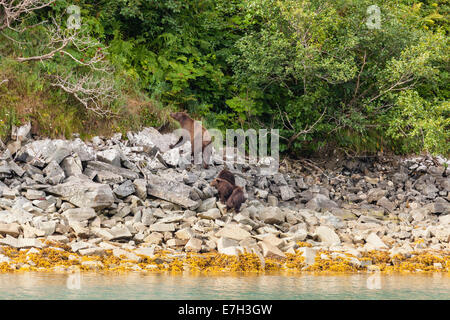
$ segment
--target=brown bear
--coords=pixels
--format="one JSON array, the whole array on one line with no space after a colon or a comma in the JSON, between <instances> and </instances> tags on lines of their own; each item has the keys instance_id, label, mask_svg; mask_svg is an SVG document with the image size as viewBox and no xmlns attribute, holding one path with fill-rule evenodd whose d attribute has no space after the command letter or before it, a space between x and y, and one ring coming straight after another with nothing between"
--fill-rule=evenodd
<instances>
[{"instance_id":1,"label":"brown bear","mask_svg":"<svg viewBox=\"0 0 450 320\"><path fill-rule=\"evenodd\" d=\"M194 125L195 121L191 118L184 112L176 112L170 114L171 117L179 122L182 129L186 130L189 133L190 137L186 137L182 135L179 139L177 143L169 146L170 149L172 149L182 145L189 139L191 143L191 150L192 154L195 158L196 151L200 152L199 147L193 142L197 141L201 141L201 147L203 167L207 170L211 154L212 141L211 137L206 129L202 125L201 128L203 130L198 130ZM195 148L197 147L197 151Z\"/></svg>"},{"instance_id":2,"label":"brown bear","mask_svg":"<svg viewBox=\"0 0 450 320\"><path fill-rule=\"evenodd\" d=\"M229 170L225 169L224 169L219 173L218 178L220 178L226 180L234 186L235 185L235 178L233 174Z\"/></svg>"},{"instance_id":3,"label":"brown bear","mask_svg":"<svg viewBox=\"0 0 450 320\"><path fill-rule=\"evenodd\" d=\"M234 208L234 209L237 214L240 210L241 205L245 202L245 198L244 193L242 188L238 186L235 186L232 193L228 199L226 203L227 212L230 208Z\"/></svg>"},{"instance_id":4,"label":"brown bear","mask_svg":"<svg viewBox=\"0 0 450 320\"><path fill-rule=\"evenodd\" d=\"M228 181L224 179L220 178L215 178L210 184L211 186L216 188L218 190L219 194L219 198L221 202L225 204L228 198L229 198L233 191L234 186Z\"/></svg>"}]
</instances>

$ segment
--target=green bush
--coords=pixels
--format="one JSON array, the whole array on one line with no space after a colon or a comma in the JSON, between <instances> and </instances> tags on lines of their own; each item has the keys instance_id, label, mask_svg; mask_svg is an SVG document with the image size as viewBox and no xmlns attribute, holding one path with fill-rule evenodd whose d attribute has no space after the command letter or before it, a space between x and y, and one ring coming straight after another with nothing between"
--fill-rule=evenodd
<instances>
[{"instance_id":1,"label":"green bush","mask_svg":"<svg viewBox=\"0 0 450 320\"><path fill-rule=\"evenodd\" d=\"M260 117L267 125L274 120L284 138L285 146L297 151L305 147L319 148L324 145L322 141L335 142L356 150L361 141L368 141L373 134L373 128L386 132L385 140L392 138L403 141L398 152L427 150L431 152L448 152L448 124L445 120L448 110L446 85L448 58L448 38L443 27L430 28L426 25L440 19L441 15L423 9L409 1L378 1L381 11L381 29L370 29L364 24L367 20L366 10L373 1L341 1L327 2L311 0L303 1L247 0L246 7L249 15L261 22L257 30L251 30L235 43L239 53L231 56L229 60L233 67L235 81L241 89L264 93L254 103L261 102L263 111ZM429 106L417 109L412 99L405 99L405 94L412 91ZM320 119L315 127L289 145L290 137L303 130L308 129ZM414 132L399 135L399 123L416 128ZM346 138L350 135L360 136L360 139ZM416 147L411 148L410 140L415 140ZM417 130L423 131L423 139L419 137ZM411 119L424 120L412 123ZM410 110L416 110L413 118ZM381 148L381 144L370 144Z\"/></svg>"}]
</instances>

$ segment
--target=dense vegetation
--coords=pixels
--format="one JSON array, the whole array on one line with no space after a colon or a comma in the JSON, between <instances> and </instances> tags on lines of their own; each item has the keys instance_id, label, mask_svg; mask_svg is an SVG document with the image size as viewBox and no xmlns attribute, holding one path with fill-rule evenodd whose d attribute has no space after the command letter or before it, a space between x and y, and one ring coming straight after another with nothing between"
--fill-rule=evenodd
<instances>
[{"instance_id":1,"label":"dense vegetation","mask_svg":"<svg viewBox=\"0 0 450 320\"><path fill-rule=\"evenodd\" d=\"M87 134L125 130L147 125L161 127L168 123L168 110L186 110L196 118L204 120L209 128L280 128L281 150L293 154L341 148L347 152L377 151L387 148L397 153L428 151L448 155L450 151L450 136L448 14L450 7L447 0L433 1L389 0L277 0L124 0L106 1L82 0L76 1L56 0L48 6L24 15L13 28L0 29L0 83L3 78L10 80L0 85L0 134L7 132L11 124L32 117L46 135L67 135L77 130ZM70 13L66 10L73 3L81 8L81 26L76 37L88 40L92 46L83 47L75 41L49 58L18 62L16 58L46 55L61 43L50 45L57 24L68 38L75 30L67 30ZM380 28L371 27L376 20L376 12L367 9L375 3L380 9ZM92 91L85 90L76 95L79 83L99 90L92 99ZM2 11L0 2L0 25Z\"/></svg>"}]
</instances>

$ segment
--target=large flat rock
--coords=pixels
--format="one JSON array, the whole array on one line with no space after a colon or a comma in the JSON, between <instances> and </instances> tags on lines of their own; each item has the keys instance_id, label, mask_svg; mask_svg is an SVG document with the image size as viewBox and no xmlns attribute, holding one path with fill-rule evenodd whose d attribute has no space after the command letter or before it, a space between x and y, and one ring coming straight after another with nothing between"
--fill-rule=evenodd
<instances>
[{"instance_id":1,"label":"large flat rock","mask_svg":"<svg viewBox=\"0 0 450 320\"><path fill-rule=\"evenodd\" d=\"M121 176L126 179L130 179L132 180L137 179L139 178L139 174L131 170L116 166L105 162L97 161L89 161L87 167L89 169L95 171L104 171L112 173Z\"/></svg>"},{"instance_id":2,"label":"large flat rock","mask_svg":"<svg viewBox=\"0 0 450 320\"><path fill-rule=\"evenodd\" d=\"M79 157L81 161L95 160L95 151L79 139L73 140L73 141L57 139L54 140L48 139L43 140L37 140L22 146L17 153L16 160L29 163L36 166L41 167L50 162L55 161L59 164L62 160L71 154L76 153Z\"/></svg>"},{"instance_id":3,"label":"large flat rock","mask_svg":"<svg viewBox=\"0 0 450 320\"><path fill-rule=\"evenodd\" d=\"M147 175L147 194L173 203L174 203L186 208L193 209L200 205L195 201L189 198L192 188L182 183L172 180L167 179L153 174Z\"/></svg>"},{"instance_id":4,"label":"large flat rock","mask_svg":"<svg viewBox=\"0 0 450 320\"><path fill-rule=\"evenodd\" d=\"M114 201L114 197L111 189L109 185L97 183L91 181L87 179L82 179L75 177L70 177L65 183L50 187L46 191L51 194L59 196L64 200L69 202L79 207L84 207L89 208L100 209L108 207L112 205Z\"/></svg>"},{"instance_id":5,"label":"large flat rock","mask_svg":"<svg viewBox=\"0 0 450 320\"><path fill-rule=\"evenodd\" d=\"M9 246L15 248L29 248L33 247L42 248L42 244L40 240L39 239L29 238L18 238L18 239L11 237L7 237L3 239L0 239L0 244Z\"/></svg>"},{"instance_id":6,"label":"large flat rock","mask_svg":"<svg viewBox=\"0 0 450 320\"><path fill-rule=\"evenodd\" d=\"M149 127L144 129L141 131L136 133L128 132L127 135L128 138L131 143L136 146L142 146L157 147L162 153L166 152L170 150L169 146L174 143L178 140L175 134L171 133L166 134L162 134L154 128Z\"/></svg>"}]
</instances>

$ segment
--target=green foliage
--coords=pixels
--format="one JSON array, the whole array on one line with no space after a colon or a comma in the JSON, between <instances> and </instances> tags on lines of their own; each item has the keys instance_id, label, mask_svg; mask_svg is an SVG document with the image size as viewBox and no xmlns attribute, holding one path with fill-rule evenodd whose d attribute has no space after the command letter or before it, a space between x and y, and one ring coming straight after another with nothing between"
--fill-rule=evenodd
<instances>
[{"instance_id":1,"label":"green foliage","mask_svg":"<svg viewBox=\"0 0 450 320\"><path fill-rule=\"evenodd\" d=\"M74 3L81 7L82 34L100 43L107 63L114 67L115 72L107 75L93 72L95 77L111 84L118 97L108 104L118 117L108 119L110 129L124 132L129 128L167 125L169 110L186 110L198 119L202 118L209 126L223 129L280 128L281 151L299 154L316 151L332 146L358 152L391 149L399 153L427 151L449 155L449 125L448 16L450 7L447 0L428 1L400 0L339 0L333 1L311 0L147 0L122 0L110 1L79 0ZM92 70L86 69L64 55L40 62L27 64L29 75L21 80L27 93L49 91L48 82L54 74L63 74L71 81L76 81L76 76L91 74ZM5 35L17 41L10 41L0 34L0 55L11 57L28 56L45 52L46 25L41 25L21 34L6 29ZM54 122L59 133L68 134L93 117L89 112L80 112L80 105L68 95L61 92L47 99L44 104L51 105L64 101L66 107L58 109L68 117L42 117L42 121ZM32 25L55 17L65 27L66 9L73 2L66 0L57 0L54 6L29 15L22 25ZM367 8L375 4L381 9L381 29L370 29L366 24L368 17ZM97 53L95 47L83 52L68 46L67 51L77 59L88 59ZM14 64L13 69L24 70Z\"/></svg>"},{"instance_id":2,"label":"green foliage","mask_svg":"<svg viewBox=\"0 0 450 320\"><path fill-rule=\"evenodd\" d=\"M109 50L115 62L125 66L128 74L136 76L142 85L154 99L178 109L187 109L191 112L201 115L208 112L208 105L225 106L226 86L231 78L225 74L227 67L225 60L233 46L238 27L233 13L239 10L239 1L173 1L122 1L103 3L99 12L100 20L105 27L105 37L112 39Z\"/></svg>"},{"instance_id":3,"label":"green foliage","mask_svg":"<svg viewBox=\"0 0 450 320\"><path fill-rule=\"evenodd\" d=\"M416 116L428 121L413 124L426 132L421 140L416 132L410 134L398 151L417 151L425 149L431 152L448 152L445 133L449 126L441 118L448 114L448 87L443 80L448 78L448 40L444 27L427 27L435 21L442 21L444 15L437 13L439 5L424 6L408 1L382 1L377 3L381 9L381 29L369 29L365 24L367 17L366 10L373 2L344 0L331 2L315 0L301 1L247 0L245 6L249 15L261 22L259 27L249 31L236 42L237 52L228 59L233 68L235 83L239 86L263 93L259 101L263 104L261 118L268 125L275 119L284 141L288 141L299 132L306 132L285 146L295 151L310 148L316 150L324 145L322 140L337 141L341 146L358 149L361 142L369 141L374 127L387 133L387 137L399 138L396 126L411 109L416 110ZM417 110L410 100L401 99L404 93L412 89L424 100L437 106ZM408 148L410 139L415 139L418 148ZM442 2L443 11L448 11L448 5ZM359 135L359 139L351 138L348 134ZM378 145L369 142L366 147Z\"/></svg>"},{"instance_id":4,"label":"green foliage","mask_svg":"<svg viewBox=\"0 0 450 320\"><path fill-rule=\"evenodd\" d=\"M428 101L424 99L415 91L410 91L405 91L398 95L396 106L387 118L388 125L387 135L398 141L402 141L401 147L403 152L418 152L423 149L443 154L450 154L450 105L448 101Z\"/></svg>"},{"instance_id":5,"label":"green foliage","mask_svg":"<svg viewBox=\"0 0 450 320\"><path fill-rule=\"evenodd\" d=\"M21 123L18 119L14 108L10 107L0 106L0 139L5 141L7 137L10 133L13 125L18 125Z\"/></svg>"}]
</instances>

